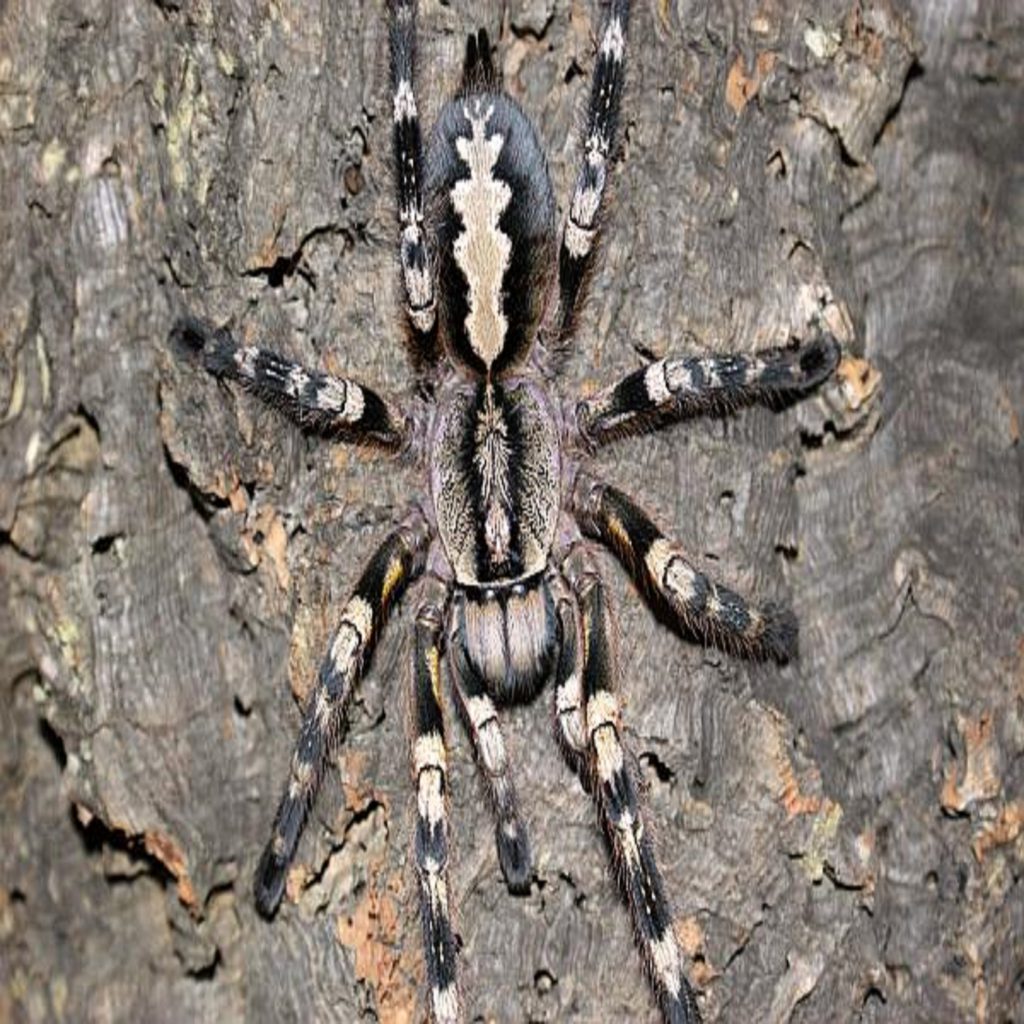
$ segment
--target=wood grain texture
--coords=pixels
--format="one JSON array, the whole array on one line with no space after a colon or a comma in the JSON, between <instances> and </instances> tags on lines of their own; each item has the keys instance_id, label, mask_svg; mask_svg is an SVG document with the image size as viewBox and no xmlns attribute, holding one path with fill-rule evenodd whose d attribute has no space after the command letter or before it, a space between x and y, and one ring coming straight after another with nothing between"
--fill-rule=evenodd
<instances>
[{"instance_id":1,"label":"wood grain texture","mask_svg":"<svg viewBox=\"0 0 1024 1024\"><path fill-rule=\"evenodd\" d=\"M7 0L0 12L0 716L0 1020L423 1020L422 959L408 842L414 816L405 747L411 605L405 602L377 651L276 921L256 917L249 884L283 782L303 696L361 562L423 482L366 454L308 440L248 398L172 358L165 337L185 307L303 361L401 396L409 381L399 330L382 4L244 0ZM1009 4L651 0L637 5L611 226L567 380L588 392L668 351L749 350L804 335L816 315L841 336L848 358L826 392L778 414L758 409L616 444L601 456L600 472L635 496L715 575L747 594L791 602L801 619L801 660L783 669L749 664L687 644L651 616L611 557L602 561L618 611L628 738L643 765L657 847L707 1020L1024 1020L1020 935L1024 934L1024 568L1020 421L1024 399L1023 17ZM548 692L506 720L538 871L529 897L507 894L468 738L453 729L454 888L470 1019L502 1022L656 1020L589 800L556 755ZM599 12L595 1L535 0L490 6L484 18L512 92L535 117L562 204L567 199ZM421 19L426 119L458 78L465 34L478 26L478 4L424 0Z\"/></svg>"}]
</instances>

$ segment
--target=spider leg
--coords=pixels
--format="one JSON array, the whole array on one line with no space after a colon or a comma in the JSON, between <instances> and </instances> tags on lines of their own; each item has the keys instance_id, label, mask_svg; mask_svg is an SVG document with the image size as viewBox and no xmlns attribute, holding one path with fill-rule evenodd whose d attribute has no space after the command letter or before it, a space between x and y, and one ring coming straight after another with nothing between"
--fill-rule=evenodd
<instances>
[{"instance_id":1,"label":"spider leg","mask_svg":"<svg viewBox=\"0 0 1024 1024\"><path fill-rule=\"evenodd\" d=\"M434 1024L455 1024L461 1017L457 978L457 944L453 933L448 882L449 841L447 753L444 718L441 702L441 657L440 648L447 588L438 578L430 576L427 580L428 591L417 613L415 629L413 674L413 767L417 790L417 817L414 852L419 891L427 981L430 989L431 1013Z\"/></svg>"},{"instance_id":2,"label":"spider leg","mask_svg":"<svg viewBox=\"0 0 1024 1024\"><path fill-rule=\"evenodd\" d=\"M588 447L596 447L625 434L663 426L699 414L735 408L740 405L798 397L820 385L833 373L839 361L840 347L831 335L822 334L798 348L765 350L749 355L738 354L697 357L668 356L632 373L577 405L576 418L578 433Z\"/></svg>"},{"instance_id":3,"label":"spider leg","mask_svg":"<svg viewBox=\"0 0 1024 1024\"><path fill-rule=\"evenodd\" d=\"M266 916L274 914L283 895L287 872L328 762L331 746L339 731L346 708L360 674L369 657L386 622L391 605L423 570L430 532L422 513L417 508L387 537L370 558L343 612L328 652L320 668L316 685L308 700L290 767L289 780L274 819L272 836L262 856L255 877L254 892L257 909Z\"/></svg>"},{"instance_id":4,"label":"spider leg","mask_svg":"<svg viewBox=\"0 0 1024 1024\"><path fill-rule=\"evenodd\" d=\"M699 1024L700 1016L693 991L683 973L682 956L673 927L673 917L643 818L633 766L623 746L620 702L615 691L617 674L609 609L604 587L583 544L572 545L563 563L563 571L577 603L581 646L576 649L575 665L559 663L557 686L564 688L578 671L580 703L584 725L583 747L577 749L585 764L635 926L641 952L667 1024ZM580 741L572 727L563 733L568 744L576 746Z\"/></svg>"},{"instance_id":5,"label":"spider leg","mask_svg":"<svg viewBox=\"0 0 1024 1024\"><path fill-rule=\"evenodd\" d=\"M411 345L415 359L422 365L432 364L438 356L437 313L431 253L423 231L423 153L421 128L415 96L416 28L416 0L389 0L390 85L393 99L392 144L400 232L399 253L405 297L405 310Z\"/></svg>"},{"instance_id":6,"label":"spider leg","mask_svg":"<svg viewBox=\"0 0 1024 1024\"><path fill-rule=\"evenodd\" d=\"M409 432L404 418L373 391L354 381L307 369L267 349L238 345L226 329L215 328L198 318L187 316L179 319L172 328L171 340L180 350L197 359L212 376L236 380L243 388L284 413L305 429L326 437L398 448Z\"/></svg>"},{"instance_id":7,"label":"spider leg","mask_svg":"<svg viewBox=\"0 0 1024 1024\"><path fill-rule=\"evenodd\" d=\"M552 580L551 587L555 602L558 625L559 650L555 671L554 707L557 738L563 754L579 775L585 770L584 754L587 746L583 706L581 670L583 642L580 619L575 600L563 577L559 575Z\"/></svg>"},{"instance_id":8,"label":"spider leg","mask_svg":"<svg viewBox=\"0 0 1024 1024\"><path fill-rule=\"evenodd\" d=\"M586 292L586 284L592 272L610 161L615 146L620 108L625 79L625 54L630 5L629 0L612 0L603 23L600 42L591 79L591 88L582 143L584 154L579 167L562 237L558 265L558 305L554 328L555 349L562 346L573 329Z\"/></svg>"},{"instance_id":9,"label":"spider leg","mask_svg":"<svg viewBox=\"0 0 1024 1024\"><path fill-rule=\"evenodd\" d=\"M518 798L495 705L467 655L461 630L457 626L461 617L453 614L448 649L449 666L458 699L469 728L477 758L482 770L496 821L496 844L503 874L510 891L520 895L529 891L532 869L532 862L527 829L520 815Z\"/></svg>"},{"instance_id":10,"label":"spider leg","mask_svg":"<svg viewBox=\"0 0 1024 1024\"><path fill-rule=\"evenodd\" d=\"M698 571L678 545L665 537L644 511L622 492L581 472L576 479L572 498L574 514L583 532L604 542L623 563L643 592L661 599L685 629L705 641L752 658L771 657L782 664L796 654L798 628L792 612L771 604L755 607L737 593Z\"/></svg>"}]
</instances>

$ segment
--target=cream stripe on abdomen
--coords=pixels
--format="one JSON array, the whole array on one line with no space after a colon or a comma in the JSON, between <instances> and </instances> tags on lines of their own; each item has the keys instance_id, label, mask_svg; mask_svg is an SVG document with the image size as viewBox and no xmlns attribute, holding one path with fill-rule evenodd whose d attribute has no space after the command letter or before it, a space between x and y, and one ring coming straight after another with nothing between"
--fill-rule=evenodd
<instances>
[{"instance_id":1,"label":"cream stripe on abdomen","mask_svg":"<svg viewBox=\"0 0 1024 1024\"><path fill-rule=\"evenodd\" d=\"M471 108L468 103L463 109L471 127L471 137L458 137L454 143L460 156L469 169L469 177L456 182L451 193L452 206L462 220L464 229L455 240L453 250L455 261L465 276L468 287L468 312L465 323L469 344L474 352L489 368L504 349L507 325L502 302L502 286L512 252L511 238L499 228L499 220L512 199L511 188L493 173L505 141L501 134L487 135L486 127L494 107L482 111L478 103Z\"/></svg>"}]
</instances>

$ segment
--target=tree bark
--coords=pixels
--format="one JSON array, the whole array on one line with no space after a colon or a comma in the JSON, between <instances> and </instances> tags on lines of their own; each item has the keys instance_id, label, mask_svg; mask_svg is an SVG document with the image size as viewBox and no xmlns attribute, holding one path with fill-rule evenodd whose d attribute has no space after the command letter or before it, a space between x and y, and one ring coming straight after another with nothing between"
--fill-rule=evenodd
<instances>
[{"instance_id":1,"label":"tree bark","mask_svg":"<svg viewBox=\"0 0 1024 1024\"><path fill-rule=\"evenodd\" d=\"M405 728L411 602L397 613L364 681L275 921L257 918L249 888L315 668L363 558L426 482L387 460L309 439L252 400L173 359L166 338L175 314L187 308L290 355L401 395L411 380L399 330L383 4L194 0L10 0L0 5L0 309L0 687L0 869L0 1020L424 1020L422 955L409 850L413 817ZM610 556L601 561L616 601L629 741L645 772L649 818L707 1020L1024 1020L1024 633L1020 414L1024 397L1023 14L1013 6L882 0L638 2L630 38L628 100L607 241L564 387L586 392L666 351L749 350L807 336L818 318L839 336L846 355L834 383L800 405L690 423L607 450L599 471L640 499L716 575L745 593L792 603L801 621L801 659L780 670L689 645L651 615ZM469 1020L503 1022L656 1020L590 802L555 750L548 693L506 717L537 867L530 896L511 897L500 878L488 813L466 736L453 727L454 888ZM422 90L428 119L457 81L465 35L482 22L496 41L508 88L536 120L563 203L570 186L600 7L590 0L479 4L425 0L420 13Z\"/></svg>"}]
</instances>

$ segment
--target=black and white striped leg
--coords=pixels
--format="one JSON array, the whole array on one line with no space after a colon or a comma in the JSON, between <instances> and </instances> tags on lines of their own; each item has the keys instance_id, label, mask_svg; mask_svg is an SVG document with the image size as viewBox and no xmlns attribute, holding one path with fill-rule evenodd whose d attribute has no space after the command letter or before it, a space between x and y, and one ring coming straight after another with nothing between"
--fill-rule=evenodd
<instances>
[{"instance_id":1,"label":"black and white striped leg","mask_svg":"<svg viewBox=\"0 0 1024 1024\"><path fill-rule=\"evenodd\" d=\"M551 585L556 607L559 647L555 671L554 707L557 738L564 755L578 773L585 768L583 757L587 745L583 709L581 659L583 640L575 601L563 578L557 577Z\"/></svg>"},{"instance_id":2,"label":"black and white striped leg","mask_svg":"<svg viewBox=\"0 0 1024 1024\"><path fill-rule=\"evenodd\" d=\"M390 81L392 96L392 143L400 234L399 251L405 299L405 310L413 352L418 362L427 366L437 359L437 313L432 260L424 232L423 201L423 160L422 135L415 93L416 30L416 0L391 0L389 5Z\"/></svg>"},{"instance_id":3,"label":"black and white striped leg","mask_svg":"<svg viewBox=\"0 0 1024 1024\"><path fill-rule=\"evenodd\" d=\"M448 877L450 831L448 814L449 800L447 753L441 694L441 638L447 589L436 577L427 576L422 603L416 617L413 674L413 768L417 793L417 820L415 838L415 861L419 892L427 980L430 994L431 1016L434 1024L456 1024L461 1018L457 971L457 947L452 924Z\"/></svg>"},{"instance_id":4,"label":"black and white striped leg","mask_svg":"<svg viewBox=\"0 0 1024 1024\"><path fill-rule=\"evenodd\" d=\"M555 332L557 340L563 343L571 332L583 300L587 281L591 273L605 194L610 161L615 148L621 101L625 79L625 54L630 5L628 0L612 0L606 15L593 71L583 144L583 159L578 171L561 242L558 270L559 300Z\"/></svg>"},{"instance_id":5,"label":"black and white striped leg","mask_svg":"<svg viewBox=\"0 0 1024 1024\"><path fill-rule=\"evenodd\" d=\"M503 874L510 891L520 895L529 891L532 874L532 862L527 828L521 817L516 789L496 708L479 675L470 662L460 631L456 627L449 636L448 655L452 679L472 738L478 762L484 777L495 817L497 850ZM459 616L452 616L453 622L459 622Z\"/></svg>"},{"instance_id":6,"label":"black and white striped leg","mask_svg":"<svg viewBox=\"0 0 1024 1024\"><path fill-rule=\"evenodd\" d=\"M272 836L262 856L254 879L254 895L258 910L267 917L275 912L283 895L287 872L329 759L332 743L340 730L346 708L360 674L375 645L394 601L423 570L430 531L420 510L415 510L379 547L366 566L344 610L307 705L290 766L289 780L274 819Z\"/></svg>"},{"instance_id":7,"label":"black and white striped leg","mask_svg":"<svg viewBox=\"0 0 1024 1024\"><path fill-rule=\"evenodd\" d=\"M701 1020L695 997L683 971L682 955L673 926L673 915L655 859L652 842L645 828L633 766L623 746L619 699L616 694L617 669L612 641L612 627L604 587L582 544L571 548L562 566L578 604L583 644L581 652L581 695L584 709L586 757L603 823L612 847L616 868L632 915L641 952L667 1024L696 1024Z\"/></svg>"},{"instance_id":8,"label":"black and white striped leg","mask_svg":"<svg viewBox=\"0 0 1024 1024\"><path fill-rule=\"evenodd\" d=\"M772 604L754 606L736 592L700 573L677 544L665 537L644 511L622 492L581 472L573 489L573 510L583 532L604 542L624 564L642 590L664 602L686 630L708 643L754 658L770 657L783 664L796 654L798 634L797 623L791 611Z\"/></svg>"},{"instance_id":9,"label":"black and white striped leg","mask_svg":"<svg viewBox=\"0 0 1024 1024\"><path fill-rule=\"evenodd\" d=\"M665 425L693 415L729 409L756 402L773 402L805 394L829 378L839 362L840 348L833 336L822 334L800 347L767 350L747 355L740 354L697 357L668 356L630 374L577 405L577 428L590 447L600 445L621 435Z\"/></svg>"},{"instance_id":10,"label":"black and white striped leg","mask_svg":"<svg viewBox=\"0 0 1024 1024\"><path fill-rule=\"evenodd\" d=\"M394 447L400 446L406 438L407 427L404 417L387 405L376 393L352 380L310 370L267 349L238 345L226 329L213 327L199 318L187 316L179 319L172 329L171 337L177 348L198 359L210 375L237 381L243 388L290 417L304 429L329 438Z\"/></svg>"}]
</instances>

